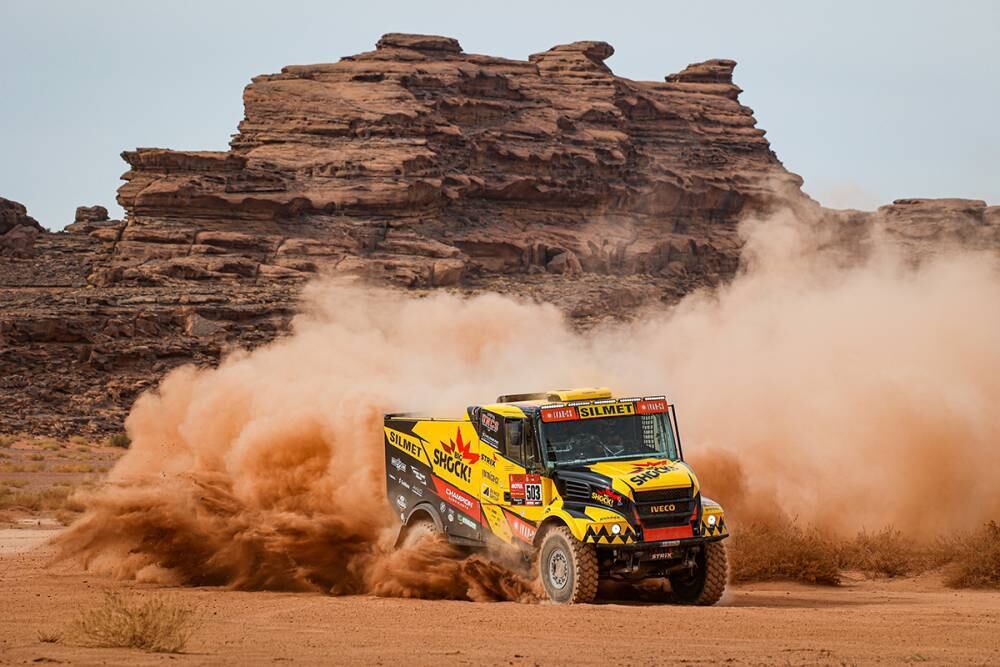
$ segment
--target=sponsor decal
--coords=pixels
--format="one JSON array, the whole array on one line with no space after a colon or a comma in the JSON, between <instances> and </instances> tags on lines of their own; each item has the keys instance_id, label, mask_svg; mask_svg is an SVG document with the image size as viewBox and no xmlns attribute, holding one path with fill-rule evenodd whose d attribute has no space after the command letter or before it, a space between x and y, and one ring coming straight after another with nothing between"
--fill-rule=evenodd
<instances>
[{"instance_id":1,"label":"sponsor decal","mask_svg":"<svg viewBox=\"0 0 1000 667\"><path fill-rule=\"evenodd\" d=\"M423 449L419 441L398 431L386 428L387 438L392 445L415 458L419 459L423 459Z\"/></svg>"},{"instance_id":2,"label":"sponsor decal","mask_svg":"<svg viewBox=\"0 0 1000 667\"><path fill-rule=\"evenodd\" d=\"M427 478L425 474L415 467L411 466L410 469L414 477L420 482L425 485L427 484Z\"/></svg>"},{"instance_id":3,"label":"sponsor decal","mask_svg":"<svg viewBox=\"0 0 1000 667\"><path fill-rule=\"evenodd\" d=\"M537 474L511 474L509 477L510 495L512 504L522 505L542 505L542 489L541 476Z\"/></svg>"},{"instance_id":4,"label":"sponsor decal","mask_svg":"<svg viewBox=\"0 0 1000 667\"><path fill-rule=\"evenodd\" d=\"M494 458L485 454L482 454L479 460L493 468L497 467L496 466L496 462Z\"/></svg>"},{"instance_id":5,"label":"sponsor decal","mask_svg":"<svg viewBox=\"0 0 1000 667\"><path fill-rule=\"evenodd\" d=\"M541 418L543 422L556 422L574 420L580 419L576 408L569 406L560 406L541 409Z\"/></svg>"},{"instance_id":6,"label":"sponsor decal","mask_svg":"<svg viewBox=\"0 0 1000 667\"><path fill-rule=\"evenodd\" d=\"M637 473L629 477L629 481L636 486L640 486L660 476L674 471L678 469L676 465L664 460L655 460L657 461L642 462L634 464L632 472Z\"/></svg>"},{"instance_id":7,"label":"sponsor decal","mask_svg":"<svg viewBox=\"0 0 1000 667\"><path fill-rule=\"evenodd\" d=\"M401 472L405 472L407 468L406 464L397 457L391 457L390 461L392 466Z\"/></svg>"},{"instance_id":8,"label":"sponsor decal","mask_svg":"<svg viewBox=\"0 0 1000 667\"><path fill-rule=\"evenodd\" d=\"M498 491L495 489L486 485L483 485L481 493L486 499L494 501L499 501L500 496Z\"/></svg>"},{"instance_id":9,"label":"sponsor decal","mask_svg":"<svg viewBox=\"0 0 1000 667\"><path fill-rule=\"evenodd\" d=\"M405 511L407 504L405 497L403 495L399 495L396 499L396 504L399 509Z\"/></svg>"},{"instance_id":10,"label":"sponsor decal","mask_svg":"<svg viewBox=\"0 0 1000 667\"><path fill-rule=\"evenodd\" d=\"M412 489L411 488L410 484L405 481L406 480L400 479L399 482L400 485L408 490Z\"/></svg>"},{"instance_id":11,"label":"sponsor decal","mask_svg":"<svg viewBox=\"0 0 1000 667\"><path fill-rule=\"evenodd\" d=\"M635 415L635 403L617 403L581 406L577 408L580 419L600 418L603 417Z\"/></svg>"},{"instance_id":12,"label":"sponsor decal","mask_svg":"<svg viewBox=\"0 0 1000 667\"><path fill-rule=\"evenodd\" d=\"M481 426L485 429L493 433L499 433L500 424L498 418L490 412L481 412Z\"/></svg>"},{"instance_id":13,"label":"sponsor decal","mask_svg":"<svg viewBox=\"0 0 1000 667\"><path fill-rule=\"evenodd\" d=\"M623 501L622 496L610 489L594 489L591 494L591 500L592 500L607 507L615 507L621 505Z\"/></svg>"},{"instance_id":14,"label":"sponsor decal","mask_svg":"<svg viewBox=\"0 0 1000 667\"><path fill-rule=\"evenodd\" d=\"M664 550L662 551L655 551L650 554L649 557L652 560L667 560L673 558L673 552L669 550Z\"/></svg>"},{"instance_id":15,"label":"sponsor decal","mask_svg":"<svg viewBox=\"0 0 1000 667\"><path fill-rule=\"evenodd\" d=\"M510 513L505 513L509 524L511 527L513 535L525 542L530 543L532 542L537 531L535 527L516 516Z\"/></svg>"},{"instance_id":16,"label":"sponsor decal","mask_svg":"<svg viewBox=\"0 0 1000 667\"><path fill-rule=\"evenodd\" d=\"M447 516L449 522L454 522L455 518L455 515L453 511L449 509Z\"/></svg>"},{"instance_id":17,"label":"sponsor decal","mask_svg":"<svg viewBox=\"0 0 1000 667\"><path fill-rule=\"evenodd\" d=\"M462 514L459 514L457 518L460 523L473 530L477 530L479 528L478 524L473 521Z\"/></svg>"},{"instance_id":18,"label":"sponsor decal","mask_svg":"<svg viewBox=\"0 0 1000 667\"><path fill-rule=\"evenodd\" d=\"M479 516L479 502L471 496L439 478L435 477L433 479L438 495L442 498L449 504L470 515L475 516ZM442 513L445 507L442 503Z\"/></svg>"},{"instance_id":19,"label":"sponsor decal","mask_svg":"<svg viewBox=\"0 0 1000 667\"><path fill-rule=\"evenodd\" d=\"M446 470L467 483L471 481L471 465L477 462L480 458L480 454L471 452L471 442L464 442L462 434L460 426L457 431L456 438L446 443L441 441L442 449L434 449L434 464Z\"/></svg>"},{"instance_id":20,"label":"sponsor decal","mask_svg":"<svg viewBox=\"0 0 1000 667\"><path fill-rule=\"evenodd\" d=\"M392 473L388 473L388 478L393 481L397 481L398 478L394 475Z\"/></svg>"},{"instance_id":21,"label":"sponsor decal","mask_svg":"<svg viewBox=\"0 0 1000 667\"><path fill-rule=\"evenodd\" d=\"M412 493L416 496L419 497L423 497L424 493L422 488L414 486L412 489Z\"/></svg>"},{"instance_id":22,"label":"sponsor decal","mask_svg":"<svg viewBox=\"0 0 1000 667\"><path fill-rule=\"evenodd\" d=\"M666 413L668 409L668 404L664 398L659 398L657 399L647 399L636 402L636 412L641 415L646 414Z\"/></svg>"},{"instance_id":23,"label":"sponsor decal","mask_svg":"<svg viewBox=\"0 0 1000 667\"><path fill-rule=\"evenodd\" d=\"M487 480L493 484L498 485L500 484L500 479L495 475L487 470L483 469L482 472L482 476Z\"/></svg>"}]
</instances>

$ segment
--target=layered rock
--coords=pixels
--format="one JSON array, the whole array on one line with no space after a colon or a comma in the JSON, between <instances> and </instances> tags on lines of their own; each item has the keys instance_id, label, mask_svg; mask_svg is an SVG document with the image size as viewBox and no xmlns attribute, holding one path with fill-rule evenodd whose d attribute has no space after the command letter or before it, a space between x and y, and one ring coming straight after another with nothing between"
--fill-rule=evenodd
<instances>
[{"instance_id":1,"label":"layered rock","mask_svg":"<svg viewBox=\"0 0 1000 667\"><path fill-rule=\"evenodd\" d=\"M798 195L799 178L783 170L732 82L733 61L719 60L693 65L661 82L635 82L614 75L604 62L614 49L602 41L561 45L519 61L463 53L457 40L435 36L388 34L374 50L330 64L285 67L281 73L256 77L244 92L245 116L227 152L185 152L146 148L122 154L131 167L117 198L127 212L127 225L113 252L114 262L93 279L100 284L158 284L178 280L299 280L321 271L358 273L406 286L441 286L503 275L537 272L651 275L711 284L735 269L734 220L749 207L766 207L781 186Z\"/></svg>"},{"instance_id":2,"label":"layered rock","mask_svg":"<svg viewBox=\"0 0 1000 667\"><path fill-rule=\"evenodd\" d=\"M34 253L34 245L38 235L42 231L42 227L35 219L28 215L26 207L18 202L0 197L0 256L15 257L31 257Z\"/></svg>"},{"instance_id":3,"label":"layered rock","mask_svg":"<svg viewBox=\"0 0 1000 667\"><path fill-rule=\"evenodd\" d=\"M692 289L718 282L736 272L740 249L737 220L777 204L797 208L848 245L866 243L875 227L917 256L950 243L1000 250L1000 208L969 200L900 200L875 212L826 211L800 192L800 179L782 168L733 82L734 61L718 59L695 64L658 82L636 82L614 76L605 63L614 49L601 41L561 45L519 61L463 53L456 39L391 33L379 40L376 50L324 65L294 66L255 79L244 91L246 114L227 152L142 148L122 154L130 166L118 196L128 216L113 221L102 207L80 207L64 233L45 233L21 205L0 198L0 248L11 233L19 249L0 252L0 430L72 435L118 432L134 399L178 364L215 364L226 349L261 345L286 332L303 281L324 272L361 274L376 282L421 290L497 291L555 303L580 327L628 315L649 302L674 302Z\"/></svg>"}]
</instances>

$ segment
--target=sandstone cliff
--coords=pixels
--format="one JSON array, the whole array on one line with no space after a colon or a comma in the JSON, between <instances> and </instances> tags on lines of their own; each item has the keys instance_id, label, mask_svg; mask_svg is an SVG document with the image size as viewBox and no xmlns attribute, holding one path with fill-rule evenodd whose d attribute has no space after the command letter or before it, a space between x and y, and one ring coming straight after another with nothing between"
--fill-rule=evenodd
<instances>
[{"instance_id":1,"label":"sandstone cliff","mask_svg":"<svg viewBox=\"0 0 1000 667\"><path fill-rule=\"evenodd\" d=\"M581 326L627 314L646 302L673 302L692 289L732 277L739 264L738 219L749 212L763 212L778 203L799 208L859 239L877 219L897 241L918 253L944 240L1000 249L1000 208L966 200L901 200L874 213L823 211L800 191L801 180L780 164L733 83L733 60L697 63L656 83L617 78L604 63L614 49L601 41L561 45L519 61L463 53L455 39L390 33L373 50L330 64L285 67L281 73L256 77L244 91L245 117L227 152L189 152L144 147L122 154L130 167L118 195L127 219L111 221L102 207L81 207L65 233L44 233L19 203L0 201L0 430L66 434L118 432L133 399L170 369L184 363L214 364L227 348L259 346L287 330L301 284L319 274L356 274L378 283L416 290L499 291L554 302Z\"/></svg>"}]
</instances>

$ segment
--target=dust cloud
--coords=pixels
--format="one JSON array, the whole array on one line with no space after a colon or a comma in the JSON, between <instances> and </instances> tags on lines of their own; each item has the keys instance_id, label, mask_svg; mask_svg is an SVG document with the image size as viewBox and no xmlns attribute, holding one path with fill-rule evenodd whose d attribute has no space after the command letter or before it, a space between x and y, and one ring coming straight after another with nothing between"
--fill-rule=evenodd
<instances>
[{"instance_id":1,"label":"dust cloud","mask_svg":"<svg viewBox=\"0 0 1000 667\"><path fill-rule=\"evenodd\" d=\"M531 601L538 598L537 583L516 568L481 556L468 557L432 538L394 551L396 527L384 495L382 413L410 409L450 415L505 393L580 385L610 386L620 393L665 393L677 404L686 453L708 493L721 500L737 523L789 515L844 534L890 525L923 537L971 528L1000 513L1000 273L994 258L955 250L915 265L874 241L864 259L833 251L822 227L787 214L745 224L744 268L732 284L690 296L674 308L646 310L634 322L583 332L574 331L554 307L491 294L468 298L442 293L419 297L340 283L319 282L308 287L291 335L255 351L233 353L216 369L180 368L137 402L126 424L133 446L112 470L107 485L83 497L88 512L57 539L64 558L80 559L91 569L148 581L417 597Z\"/></svg>"}]
</instances>

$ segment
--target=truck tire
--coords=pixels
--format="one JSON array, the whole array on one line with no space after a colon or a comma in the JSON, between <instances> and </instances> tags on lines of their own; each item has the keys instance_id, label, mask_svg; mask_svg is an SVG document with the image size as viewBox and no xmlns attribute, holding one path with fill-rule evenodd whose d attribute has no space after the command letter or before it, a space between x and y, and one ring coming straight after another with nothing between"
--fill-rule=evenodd
<instances>
[{"instance_id":1,"label":"truck tire","mask_svg":"<svg viewBox=\"0 0 1000 667\"><path fill-rule=\"evenodd\" d=\"M722 598L727 584L729 571L727 551L724 542L709 542L696 559L696 566L693 572L672 575L669 579L674 598L679 603L703 606L713 605Z\"/></svg>"},{"instance_id":2,"label":"truck tire","mask_svg":"<svg viewBox=\"0 0 1000 667\"><path fill-rule=\"evenodd\" d=\"M416 543L425 536L440 534L441 532L431 518L424 516L414 519L403 528L403 532L397 540L397 548L401 547L404 548L409 547Z\"/></svg>"},{"instance_id":3,"label":"truck tire","mask_svg":"<svg viewBox=\"0 0 1000 667\"><path fill-rule=\"evenodd\" d=\"M595 546L577 540L567 526L557 526L549 529L543 536L539 553L539 574L548 597L556 603L587 603L593 601L597 591L598 581L598 567Z\"/></svg>"}]
</instances>

